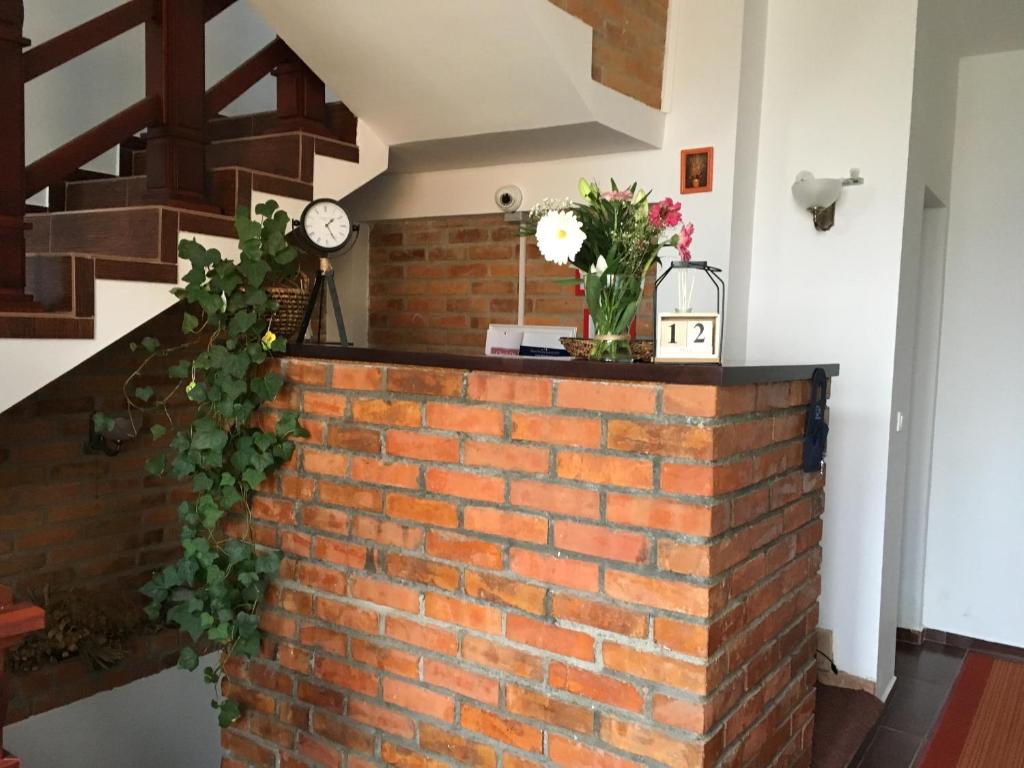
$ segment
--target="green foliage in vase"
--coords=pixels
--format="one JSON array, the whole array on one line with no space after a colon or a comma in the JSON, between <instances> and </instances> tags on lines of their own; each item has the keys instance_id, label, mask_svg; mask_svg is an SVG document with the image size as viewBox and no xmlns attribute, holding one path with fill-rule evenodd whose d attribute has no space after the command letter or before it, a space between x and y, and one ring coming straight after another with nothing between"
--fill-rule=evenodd
<instances>
[{"instance_id":1,"label":"green foliage in vase","mask_svg":"<svg viewBox=\"0 0 1024 768\"><path fill-rule=\"evenodd\" d=\"M153 411L165 418L149 427L153 440L166 441L168 449L146 462L150 474L191 481L192 497L179 505L182 552L178 561L155 573L141 591L151 600L145 609L151 620L161 619L184 630L195 643L213 643L229 655L252 656L260 651L259 609L267 587L279 571L281 552L258 547L253 540L250 503L253 492L294 454L293 437L307 436L294 411L282 414L270 431L262 429L256 414L262 405L276 397L284 384L281 375L263 366L270 357L285 350L285 340L274 335L270 327L277 305L264 288L295 276L298 252L284 239L290 218L272 200L254 208L260 221L252 221L246 208L238 211L235 222L240 252L237 262L190 239L179 242L179 257L192 266L174 294L186 307L181 326L187 342L167 349L156 338L146 337L139 345L148 355L126 382L125 393L133 425L141 411ZM159 398L153 386L135 386L152 364L161 360L168 363L169 390ZM212 701L223 727L240 717L239 703L221 696ZM186 425L178 429L167 405L183 394L193 409ZM196 647L184 648L177 665L193 671L200 663ZM219 690L224 667L205 668L204 678ZM241 537L229 536L224 525L226 516L240 517ZM109 432L114 419L97 413L96 429Z\"/></svg>"},{"instance_id":2,"label":"green foliage in vase","mask_svg":"<svg viewBox=\"0 0 1024 768\"><path fill-rule=\"evenodd\" d=\"M561 201L546 199L532 209L529 221L523 225L521 234L536 236L539 250L546 260L562 265L571 265L580 271L588 308L596 330L592 356L599 359L630 359L628 339L629 327L637 311L643 292L645 276L659 263L662 249L675 248L688 261L692 225L686 225L680 233L673 230L681 224L680 204L668 198L651 203L648 191L639 188L636 181L623 190L612 180L610 190L602 192L597 184L581 178L578 187L581 202Z\"/></svg>"}]
</instances>

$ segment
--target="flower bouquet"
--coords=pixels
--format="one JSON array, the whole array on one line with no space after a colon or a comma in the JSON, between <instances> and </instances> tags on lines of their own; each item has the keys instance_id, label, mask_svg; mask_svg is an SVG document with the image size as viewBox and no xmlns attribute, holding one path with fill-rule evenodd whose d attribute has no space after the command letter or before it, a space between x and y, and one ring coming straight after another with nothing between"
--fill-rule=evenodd
<instances>
[{"instance_id":1,"label":"flower bouquet","mask_svg":"<svg viewBox=\"0 0 1024 768\"><path fill-rule=\"evenodd\" d=\"M629 349L629 328L637 312L643 292L645 278L652 266L660 263L659 252L668 247L678 249L681 257L688 261L693 225L688 223L680 232L670 232L681 224L680 204L668 198L656 203L648 203L649 193L638 188L635 182L621 191L612 179L610 191L602 192L595 183L580 178L579 187L582 202L545 200L533 209L524 233L536 235L539 250L545 259L556 264L573 266L581 272L586 302L596 331L591 358L606 360L631 360Z\"/></svg>"}]
</instances>

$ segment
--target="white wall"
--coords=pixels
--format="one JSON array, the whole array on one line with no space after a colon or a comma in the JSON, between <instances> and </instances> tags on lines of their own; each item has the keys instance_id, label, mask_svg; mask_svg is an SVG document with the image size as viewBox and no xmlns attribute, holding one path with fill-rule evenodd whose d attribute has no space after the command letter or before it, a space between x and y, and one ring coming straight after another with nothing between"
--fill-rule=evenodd
<instances>
[{"instance_id":1,"label":"white wall","mask_svg":"<svg viewBox=\"0 0 1024 768\"><path fill-rule=\"evenodd\" d=\"M922 222L916 327L917 340L913 352L913 370L911 384L911 400L906 421L908 450L905 492L903 502L902 554L900 562L897 626L919 631L923 629L923 593L928 511L932 469L932 457L946 253L948 209L934 205L925 208Z\"/></svg>"},{"instance_id":2,"label":"white wall","mask_svg":"<svg viewBox=\"0 0 1024 768\"><path fill-rule=\"evenodd\" d=\"M1024 131L1024 50L961 60L938 388L924 592L924 624L928 627L1016 645L1024 645L1024 604L1019 593L1021 564L1024 560L1024 471L1024 400L1024 356L1020 355L1024 310L1020 292L1024 284Z\"/></svg>"},{"instance_id":3,"label":"white wall","mask_svg":"<svg viewBox=\"0 0 1024 768\"><path fill-rule=\"evenodd\" d=\"M772 0L768 13L757 181L754 210L747 349L749 360L776 362L839 362L842 367L832 389L828 490L826 496L821 624L833 631L836 662L844 672L887 686L879 677L879 636L885 520L885 494L897 304L909 140L915 40L916 0L820 1ZM860 167L867 184L845 190L838 204L835 227L828 233L815 232L808 214L797 207L789 188L802 168L823 176L845 175L851 166Z\"/></svg>"},{"instance_id":4,"label":"white wall","mask_svg":"<svg viewBox=\"0 0 1024 768\"><path fill-rule=\"evenodd\" d=\"M921 629L925 535L934 407L935 363L938 352L938 324L941 317L941 282L945 258L945 216L933 213L948 204L952 163L958 64L962 52L965 8L958 0L920 0L919 6L910 151L905 218L900 303L895 356L892 416L902 413L908 429L893 435L887 493L886 571L883 575L883 608L879 634L888 659L894 659L896 626ZM921 238L927 231L929 243Z\"/></svg>"},{"instance_id":5,"label":"white wall","mask_svg":"<svg viewBox=\"0 0 1024 768\"><path fill-rule=\"evenodd\" d=\"M27 719L4 729L4 747L18 756L26 768L186 768L212 768L220 764L220 734L215 711L209 706L212 690L199 673L173 668L160 673ZM201 666L216 665L216 653L201 659Z\"/></svg>"},{"instance_id":6,"label":"white wall","mask_svg":"<svg viewBox=\"0 0 1024 768\"><path fill-rule=\"evenodd\" d=\"M654 198L679 196L679 152L686 147L715 146L714 190L710 193L681 196L684 219L695 221L694 256L727 268L730 248L734 167L744 14L744 0L720 0L712 4L698 0L672 0L670 10L663 105L668 112L662 149L550 161L424 173L388 174L373 181L345 201L354 218L361 221L497 212L493 199L495 190L506 184L517 184L524 191L524 209L545 197L575 196L578 177L594 178L606 184L611 176L621 183L636 181L644 188L652 189ZM725 347L727 357L742 352ZM663 288L674 290L667 280Z\"/></svg>"}]
</instances>

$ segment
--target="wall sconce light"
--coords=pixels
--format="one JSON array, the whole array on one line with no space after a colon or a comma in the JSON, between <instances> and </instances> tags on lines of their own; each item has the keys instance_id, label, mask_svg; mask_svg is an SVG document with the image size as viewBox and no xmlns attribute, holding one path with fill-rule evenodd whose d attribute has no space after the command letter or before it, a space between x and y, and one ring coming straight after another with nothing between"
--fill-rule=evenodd
<instances>
[{"instance_id":1,"label":"wall sconce light","mask_svg":"<svg viewBox=\"0 0 1024 768\"><path fill-rule=\"evenodd\" d=\"M864 181L858 169L852 168L848 178L817 178L810 171L800 171L792 187L792 192L796 202L811 213L815 228L819 231L828 231L834 225L835 206L840 196L843 187L861 185Z\"/></svg>"},{"instance_id":2,"label":"wall sconce light","mask_svg":"<svg viewBox=\"0 0 1024 768\"><path fill-rule=\"evenodd\" d=\"M126 417L110 418L95 413L90 417L88 438L84 447L86 453L103 453L108 456L113 457L118 455L124 443L135 439L138 435L138 431L130 419Z\"/></svg>"}]
</instances>

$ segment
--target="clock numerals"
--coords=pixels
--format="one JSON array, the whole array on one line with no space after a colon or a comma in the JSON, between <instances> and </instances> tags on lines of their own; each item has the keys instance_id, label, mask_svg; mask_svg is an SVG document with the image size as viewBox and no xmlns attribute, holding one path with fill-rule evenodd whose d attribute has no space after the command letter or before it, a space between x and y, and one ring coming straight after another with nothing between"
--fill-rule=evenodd
<instances>
[{"instance_id":1,"label":"clock numerals","mask_svg":"<svg viewBox=\"0 0 1024 768\"><path fill-rule=\"evenodd\" d=\"M301 218L301 223L304 230L311 243L323 250L328 251L337 250L346 242L351 232L351 225L348 215L336 201L325 199L311 202L304 211Z\"/></svg>"}]
</instances>

